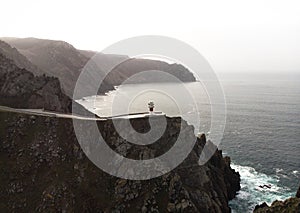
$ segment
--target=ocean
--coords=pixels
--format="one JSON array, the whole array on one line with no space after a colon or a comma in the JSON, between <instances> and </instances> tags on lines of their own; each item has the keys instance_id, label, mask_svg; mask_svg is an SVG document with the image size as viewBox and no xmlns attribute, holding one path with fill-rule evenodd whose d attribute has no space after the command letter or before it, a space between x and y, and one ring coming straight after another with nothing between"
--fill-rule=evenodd
<instances>
[{"instance_id":1,"label":"ocean","mask_svg":"<svg viewBox=\"0 0 300 213\"><path fill-rule=\"evenodd\" d=\"M235 199L229 202L233 212L253 212L254 206L263 202L270 204L277 199L282 200L295 195L300 183L300 75L295 73L283 73L279 74L269 73L250 73L228 74L219 75L225 94L227 111L225 131L219 148L223 150L223 154L231 157L232 167L241 174L241 189ZM129 84L120 86L106 95L96 97L96 102L91 101L94 97L87 97L77 101L100 116L109 116L122 112L147 112L147 102L152 99L155 103L155 110L164 112L169 116L180 115L196 128L195 133L204 131L209 137L211 115L209 97L199 81L190 83L184 83L185 87L192 92L199 107L200 124L194 115L196 108L191 101L179 108L174 98L168 96L167 92L159 92L169 90L177 91L181 88L175 83ZM118 97L133 99L127 105L122 103ZM261 188L263 184L271 187ZM123 110L115 110L121 108Z\"/></svg>"}]
</instances>

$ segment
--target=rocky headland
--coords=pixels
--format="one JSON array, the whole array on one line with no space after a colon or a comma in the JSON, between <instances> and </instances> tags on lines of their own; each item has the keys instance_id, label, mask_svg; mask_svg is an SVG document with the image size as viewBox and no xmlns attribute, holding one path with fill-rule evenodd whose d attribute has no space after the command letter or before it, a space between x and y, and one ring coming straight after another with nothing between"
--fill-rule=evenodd
<instances>
[{"instance_id":1,"label":"rocky headland","mask_svg":"<svg viewBox=\"0 0 300 213\"><path fill-rule=\"evenodd\" d=\"M195 137L196 143L192 151L181 165L172 171L160 177L144 181L131 181L110 176L98 168L86 157L78 143L73 128L71 119L26 115L15 113L0 112L0 151L1 167L0 178L1 184L0 188L1 212L11 211L44 212L144 212L231 212L227 202L234 197L239 188L240 179L239 174L230 168L230 161L229 157L223 158L221 150L217 150L213 156L205 165L201 166L197 163L205 143L211 143L203 136L196 138L193 133L193 128L180 118L167 118L167 128L163 136L155 146L137 147L121 138L114 129L112 120L98 121L99 129L106 141L113 149L127 157L139 159L143 156L153 157L168 150L176 138L181 124L186 137ZM133 126L141 131L147 131L148 118L131 119Z\"/></svg>"},{"instance_id":2,"label":"rocky headland","mask_svg":"<svg viewBox=\"0 0 300 213\"><path fill-rule=\"evenodd\" d=\"M43 39L31 38L0 38L12 47L15 48L10 54L12 59L15 59L19 66L32 72L36 75L40 75L44 74L58 78L65 93L72 98L75 85L82 70L91 58L93 59L93 65L99 75L104 79L99 90L99 93L104 93L123 83L127 79L137 73L147 70L159 70L173 75L181 81L186 82L192 82L196 80L192 73L186 68L179 64L171 64L161 61L155 60L130 58L124 55L106 54L97 53L97 58L93 57L96 53L93 51L79 50L67 42ZM149 79L141 78L135 79L133 83L154 82L161 82L170 79L164 79L159 76L154 76ZM122 61L125 61L114 68L106 78L103 70ZM29 61L24 60L24 55L28 60ZM87 84L87 91L89 91L88 86ZM92 96L96 94L88 94Z\"/></svg>"},{"instance_id":3,"label":"rocky headland","mask_svg":"<svg viewBox=\"0 0 300 213\"><path fill-rule=\"evenodd\" d=\"M182 163L172 171L159 177L142 181L121 179L107 174L93 164L85 155L78 141L74 131L72 119L33 114L25 114L17 112L0 111L0 212L208 212L231 212L227 202L234 198L240 187L240 175L230 168L230 157L223 157L221 150L216 150L211 159L203 167L198 164L199 157L203 150L204 145L208 143L213 146L211 142L206 140L205 135L195 137L193 127L179 117L166 117L167 127L162 137L152 145L140 146L131 143L122 138L115 129L111 118L97 121L98 128L106 142L112 149L125 157L135 159L146 159L153 158L167 152L177 139L179 132L183 134L183 138L195 140L195 144L192 150ZM24 67L16 65L15 58L6 53L0 53L0 105L16 108L44 109L64 113L71 113L72 100L63 92L58 78L44 75L36 76ZM129 119L132 125L136 131L143 133L149 131L149 121L147 117ZM88 125L95 121L83 120ZM124 122L124 119L116 119L115 122ZM90 128L86 128L84 133L89 134ZM134 131L127 134L135 134Z\"/></svg>"}]
</instances>

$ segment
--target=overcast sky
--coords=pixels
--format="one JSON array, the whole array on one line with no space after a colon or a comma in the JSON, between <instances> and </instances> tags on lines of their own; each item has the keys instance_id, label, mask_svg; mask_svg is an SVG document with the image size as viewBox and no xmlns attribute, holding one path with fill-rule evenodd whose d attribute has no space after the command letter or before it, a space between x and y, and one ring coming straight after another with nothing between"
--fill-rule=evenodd
<instances>
[{"instance_id":1,"label":"overcast sky","mask_svg":"<svg viewBox=\"0 0 300 213\"><path fill-rule=\"evenodd\" d=\"M203 1L181 1L181 2L161 0L144 1L140 0L103 1L97 0L93 1L39 0L19 0L3 0L1 4L0 21L1 19L0 36L23 37L33 37L63 40L73 44L76 48L100 51L110 44L132 36L155 34L173 37L184 41L195 47L210 63L215 70L222 71L300 71L300 1L281 0L259 0L243 1L239 0Z\"/></svg>"}]
</instances>

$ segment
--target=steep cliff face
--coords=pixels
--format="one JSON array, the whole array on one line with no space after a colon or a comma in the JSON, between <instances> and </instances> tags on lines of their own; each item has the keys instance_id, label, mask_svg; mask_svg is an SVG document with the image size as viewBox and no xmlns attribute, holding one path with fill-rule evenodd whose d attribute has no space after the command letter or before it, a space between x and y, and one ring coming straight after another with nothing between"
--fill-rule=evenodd
<instances>
[{"instance_id":1,"label":"steep cliff face","mask_svg":"<svg viewBox=\"0 0 300 213\"><path fill-rule=\"evenodd\" d=\"M14 61L9 59L4 55L0 53L0 105L8 106L15 108L21 108L42 109L59 112L70 113L72 108L72 100L62 92L58 78L43 76L35 76L30 72L23 68L19 68ZM84 114L91 115L87 112L82 107L74 103L80 111Z\"/></svg>"},{"instance_id":2,"label":"steep cliff face","mask_svg":"<svg viewBox=\"0 0 300 213\"><path fill-rule=\"evenodd\" d=\"M68 96L72 98L75 85L79 75L82 69L85 65L88 62L89 58L82 54L80 52L67 42L42 39L30 38L19 39L17 38L1 38L6 42L17 49L20 53L27 57L33 64L40 68L38 73L33 73L40 75L44 74L58 78L61 84L64 91ZM103 82L102 89L104 89L100 92L104 92L113 89L113 86L107 83L108 82Z\"/></svg>"},{"instance_id":3,"label":"steep cliff face","mask_svg":"<svg viewBox=\"0 0 300 213\"><path fill-rule=\"evenodd\" d=\"M209 143L203 135L198 139L192 151L182 164L171 172L160 177L145 181L132 181L113 177L100 170L86 158L78 143L73 130L71 120L0 112L0 188L0 212L12 211L41 212L70 212L74 211L81 212L210 212L230 212L228 205L228 200L233 198L239 187L239 174L230 168L230 160L222 157L221 151L217 150L208 163L203 166L198 165L199 156L205 143ZM139 159L158 155L167 150L173 144L180 127L181 118L167 118L167 128L159 143L153 146L150 145L142 148L136 147L118 136L112 125L112 120L98 121L99 130L105 135L107 144L113 149L128 157ZM134 127L141 131L147 131L148 118L130 120ZM193 128L183 121L182 128L187 137L193 137Z\"/></svg>"},{"instance_id":4,"label":"steep cliff face","mask_svg":"<svg viewBox=\"0 0 300 213\"><path fill-rule=\"evenodd\" d=\"M32 38L1 38L6 42L18 49L18 51L28 58L33 64L40 68L39 70L39 74L45 74L49 76L53 76L59 79L64 90L69 97L72 97L74 88L80 72L89 60L94 56L95 52L91 51L78 50L66 42ZM137 73L146 70L161 70L174 75L180 80L184 82L188 82L195 81L195 78L191 72L180 64L169 64L162 61L143 59L131 59L117 66L104 80L99 91L101 93L112 90L114 86L120 85L125 80ZM109 54L99 54L98 57L100 61L98 64L96 60L98 74L104 78L103 70L113 64L117 61L129 59L129 56ZM152 76L151 79L137 79L133 83L156 82L162 82L166 79L162 79L160 76Z\"/></svg>"},{"instance_id":5,"label":"steep cliff face","mask_svg":"<svg viewBox=\"0 0 300 213\"><path fill-rule=\"evenodd\" d=\"M43 73L44 72L37 67L37 66L32 63L23 55L15 48L12 47L7 43L1 40L0 41L0 52L1 54L6 56L9 59L13 61L14 61L15 65L20 68L23 68L30 71L31 72L36 75L38 75L41 73Z\"/></svg>"}]
</instances>

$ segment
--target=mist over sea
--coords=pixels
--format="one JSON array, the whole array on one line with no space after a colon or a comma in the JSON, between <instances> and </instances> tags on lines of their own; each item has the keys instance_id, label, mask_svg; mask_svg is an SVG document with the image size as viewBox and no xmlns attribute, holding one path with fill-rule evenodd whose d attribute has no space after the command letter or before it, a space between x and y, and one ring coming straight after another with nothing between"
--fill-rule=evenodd
<instances>
[{"instance_id":1,"label":"mist over sea","mask_svg":"<svg viewBox=\"0 0 300 213\"><path fill-rule=\"evenodd\" d=\"M263 74L257 73L233 74L220 74L221 82L225 93L227 109L226 125L223 138L219 148L223 149L223 154L231 157L233 163L232 167L241 173L241 190L237 196L230 204L234 212L250 212L256 204L263 202L270 203L277 199L285 199L296 194L300 179L300 75L295 73L283 73L279 74L269 73ZM199 82L183 84L198 98L194 100L201 106L199 110L200 123L192 116L196 109L192 102L187 104L180 110L173 99L164 94L156 91L166 88L178 89L178 85L174 83L146 84L133 84L121 85L114 91L110 92L105 96L97 96L95 106L90 96L77 101L100 116L109 116L113 114L111 110L113 101L120 93L129 95L137 90L142 91L148 88L152 88L156 90L142 93L133 100L128 108L129 112L146 112L148 100L154 100L156 110L161 111L170 116L180 115L197 128L196 132L203 132L209 135L211 113L209 99L204 88L199 89ZM272 188L261 188L260 185L270 185Z\"/></svg>"}]
</instances>

